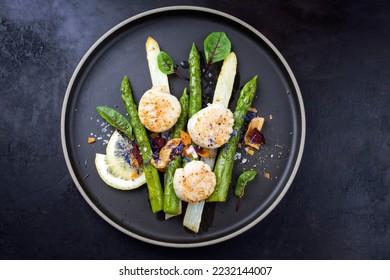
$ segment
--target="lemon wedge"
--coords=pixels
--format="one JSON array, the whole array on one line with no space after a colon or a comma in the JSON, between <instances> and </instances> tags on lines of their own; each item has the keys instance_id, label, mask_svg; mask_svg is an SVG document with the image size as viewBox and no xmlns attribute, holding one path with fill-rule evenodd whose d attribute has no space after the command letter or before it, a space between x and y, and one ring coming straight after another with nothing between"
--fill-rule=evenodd
<instances>
[{"instance_id":1,"label":"lemon wedge","mask_svg":"<svg viewBox=\"0 0 390 280\"><path fill-rule=\"evenodd\" d=\"M99 175L106 184L113 188L121 190L131 190L140 187L146 183L145 175L142 168L136 168L130 164L129 164L132 145L130 141L125 138L117 131L115 131L108 142L106 150L106 155L97 153L95 157L95 164Z\"/></svg>"},{"instance_id":2,"label":"lemon wedge","mask_svg":"<svg viewBox=\"0 0 390 280\"><path fill-rule=\"evenodd\" d=\"M107 144L106 151L106 155L122 156L122 154L126 151L130 151L132 147L132 145L130 141L119 133L116 129L111 136Z\"/></svg>"}]
</instances>

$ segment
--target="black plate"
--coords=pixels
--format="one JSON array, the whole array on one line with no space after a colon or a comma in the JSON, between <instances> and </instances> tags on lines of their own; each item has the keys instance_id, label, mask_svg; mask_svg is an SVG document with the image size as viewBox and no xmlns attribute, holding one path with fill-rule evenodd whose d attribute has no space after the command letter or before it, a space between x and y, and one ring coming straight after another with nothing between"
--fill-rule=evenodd
<instances>
[{"instance_id":1,"label":"black plate","mask_svg":"<svg viewBox=\"0 0 390 280\"><path fill-rule=\"evenodd\" d=\"M193 247L209 245L229 239L249 229L265 217L280 201L290 186L298 168L303 150L305 134L305 119L303 103L297 83L287 63L273 45L259 32L240 20L229 15L213 10L196 7L181 6L156 9L133 17L117 25L98 40L81 60L70 81L64 101L61 126L63 150L70 173L77 187L85 199L96 212L114 227L131 236L150 243L166 246L179 247ZM191 44L195 43L199 50L203 50L203 40L212 31L225 31L232 43L232 49L238 57L238 70L240 78L240 87L254 76L258 75L258 90L253 105L266 120L263 130L267 143L252 156L246 154L242 148L237 151L241 154L241 159L236 161L233 176L233 186L239 172L253 168L259 172L257 178L248 185L240 209L236 212L236 199L231 190L226 203L207 203L204 210L201 228L198 234L191 233L182 226L182 216L164 220L162 214L153 214L150 209L146 187L131 191L119 191L106 186L99 177L95 168L94 159L96 152L105 153L105 144L112 129L104 124L95 109L98 105L107 105L125 113L125 108L121 99L120 84L124 74L129 77L137 103L141 96L151 85L146 58L145 43L148 36L155 38L163 50L170 54L176 63L187 60ZM188 82L184 80L170 76L172 93L179 96ZM87 138L92 135L98 139L94 144L87 144ZM233 98L233 106L239 92L235 92Z\"/></svg>"}]
</instances>

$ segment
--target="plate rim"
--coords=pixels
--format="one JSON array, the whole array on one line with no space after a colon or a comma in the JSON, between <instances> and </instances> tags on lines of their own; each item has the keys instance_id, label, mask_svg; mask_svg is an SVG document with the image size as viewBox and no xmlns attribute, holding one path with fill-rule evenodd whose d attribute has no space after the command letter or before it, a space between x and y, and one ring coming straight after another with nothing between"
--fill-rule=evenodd
<instances>
[{"instance_id":1,"label":"plate rim","mask_svg":"<svg viewBox=\"0 0 390 280\"><path fill-rule=\"evenodd\" d=\"M306 118L304 104L301 92L294 74L287 62L275 46L258 30L242 20L230 14L210 8L197 6L179 5L174 6L160 7L139 13L119 23L110 29L99 38L88 50L83 56L74 71L69 81L64 98L61 114L61 141L63 153L68 170L74 183L84 199L95 212L109 224L118 230L136 239L147 243L165 247L184 248L191 248L207 246L219 243L228 240L241 234L253 227L266 217L269 213L273 211L283 198L289 189L298 171L302 158L305 144L306 132ZM147 16L168 11L196 11L213 14L226 18L243 26L260 38L272 51L279 59L291 80L296 93L301 115L301 138L298 142L299 149L297 155L297 157L288 180L280 193L268 208L259 216L251 222L238 230L224 236L210 240L200 242L182 243L167 242L156 240L142 236L124 228L119 225L112 220L97 207L88 196L81 185L72 167L68 151L66 140L66 133L65 129L67 106L74 83L79 73L85 62L98 46L117 30L134 21Z\"/></svg>"}]
</instances>

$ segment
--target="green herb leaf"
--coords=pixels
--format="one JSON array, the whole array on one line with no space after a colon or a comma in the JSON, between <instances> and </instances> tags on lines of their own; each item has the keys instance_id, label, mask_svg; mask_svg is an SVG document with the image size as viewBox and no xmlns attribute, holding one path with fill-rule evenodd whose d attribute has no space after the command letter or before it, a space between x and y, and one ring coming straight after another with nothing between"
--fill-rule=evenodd
<instances>
[{"instance_id":1,"label":"green herb leaf","mask_svg":"<svg viewBox=\"0 0 390 280\"><path fill-rule=\"evenodd\" d=\"M244 195L245 187L246 186L248 182L253 180L257 174L257 172L252 170L250 170L242 173L238 178L235 190L235 195L239 197L240 198Z\"/></svg>"},{"instance_id":2,"label":"green herb leaf","mask_svg":"<svg viewBox=\"0 0 390 280\"><path fill-rule=\"evenodd\" d=\"M157 58L158 66L161 72L167 75L175 73L174 72L174 66L172 58L166 53L162 51L161 50L157 56Z\"/></svg>"},{"instance_id":3,"label":"green herb leaf","mask_svg":"<svg viewBox=\"0 0 390 280\"><path fill-rule=\"evenodd\" d=\"M211 32L206 38L204 42L204 49L205 57L207 65L220 61L225 59L231 51L231 43L227 36L224 32Z\"/></svg>"},{"instance_id":4,"label":"green herb leaf","mask_svg":"<svg viewBox=\"0 0 390 280\"><path fill-rule=\"evenodd\" d=\"M132 127L128 120L116 110L105 106L98 106L96 109L101 117L106 120L109 124L123 133L129 138L134 141L134 136L132 131Z\"/></svg>"}]
</instances>

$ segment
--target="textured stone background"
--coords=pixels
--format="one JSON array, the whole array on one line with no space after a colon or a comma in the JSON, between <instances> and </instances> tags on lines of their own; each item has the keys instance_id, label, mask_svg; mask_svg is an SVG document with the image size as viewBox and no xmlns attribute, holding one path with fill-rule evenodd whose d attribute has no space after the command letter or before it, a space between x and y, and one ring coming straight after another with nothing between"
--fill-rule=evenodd
<instances>
[{"instance_id":1,"label":"textured stone background","mask_svg":"<svg viewBox=\"0 0 390 280\"><path fill-rule=\"evenodd\" d=\"M0 0L0 259L7 259L229 259L390 259L390 87L390 6L388 1L172 1L69 1L64 0L34 1ZM288 62L295 74L301 89L306 108L307 128L306 146L301 166L294 182L284 199L268 217L249 231L229 241L211 247L188 250L161 248L135 240L114 229L94 213L76 189L67 170L62 153L60 138L60 120L61 108L67 84L76 66L84 54L97 39L116 24L138 13L164 5L197 5L221 10L242 19L259 30L278 48Z\"/></svg>"}]
</instances>

